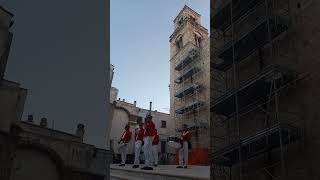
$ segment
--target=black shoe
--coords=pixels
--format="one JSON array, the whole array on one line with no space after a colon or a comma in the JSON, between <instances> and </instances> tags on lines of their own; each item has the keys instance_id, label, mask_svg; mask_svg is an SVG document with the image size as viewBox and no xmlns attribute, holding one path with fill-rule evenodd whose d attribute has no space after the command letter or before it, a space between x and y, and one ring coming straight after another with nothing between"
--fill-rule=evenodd
<instances>
[{"instance_id":1,"label":"black shoe","mask_svg":"<svg viewBox=\"0 0 320 180\"><path fill-rule=\"evenodd\" d=\"M146 170L153 170L153 168L151 167L146 167L145 171Z\"/></svg>"},{"instance_id":2,"label":"black shoe","mask_svg":"<svg viewBox=\"0 0 320 180\"><path fill-rule=\"evenodd\" d=\"M185 168L187 168L187 166L182 167Z\"/></svg>"},{"instance_id":3,"label":"black shoe","mask_svg":"<svg viewBox=\"0 0 320 180\"><path fill-rule=\"evenodd\" d=\"M178 166L175 168L184 168L182 166Z\"/></svg>"},{"instance_id":4,"label":"black shoe","mask_svg":"<svg viewBox=\"0 0 320 180\"><path fill-rule=\"evenodd\" d=\"M133 165L132 168L134 168L134 169L139 167L139 165Z\"/></svg>"},{"instance_id":5,"label":"black shoe","mask_svg":"<svg viewBox=\"0 0 320 180\"><path fill-rule=\"evenodd\" d=\"M144 167L140 169L144 170L153 170L153 168L151 167Z\"/></svg>"},{"instance_id":6,"label":"black shoe","mask_svg":"<svg viewBox=\"0 0 320 180\"><path fill-rule=\"evenodd\" d=\"M154 167L157 167L159 165L155 164Z\"/></svg>"},{"instance_id":7,"label":"black shoe","mask_svg":"<svg viewBox=\"0 0 320 180\"><path fill-rule=\"evenodd\" d=\"M118 166L125 166L125 164L121 164Z\"/></svg>"}]
</instances>

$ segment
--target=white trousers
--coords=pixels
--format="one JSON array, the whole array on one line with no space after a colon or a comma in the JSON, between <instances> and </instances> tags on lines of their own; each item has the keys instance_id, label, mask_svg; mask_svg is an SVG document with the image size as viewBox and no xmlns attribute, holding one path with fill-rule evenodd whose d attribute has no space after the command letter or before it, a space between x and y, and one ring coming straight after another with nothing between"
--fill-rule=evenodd
<instances>
[{"instance_id":1,"label":"white trousers","mask_svg":"<svg viewBox=\"0 0 320 180\"><path fill-rule=\"evenodd\" d=\"M182 148L179 150L179 165L182 166L187 166L188 162L188 143L189 142L185 141L184 140Z\"/></svg>"},{"instance_id":2,"label":"white trousers","mask_svg":"<svg viewBox=\"0 0 320 180\"><path fill-rule=\"evenodd\" d=\"M142 146L142 142L141 140L137 140L136 142L135 140L135 149L134 154L135 152L135 158L134 163L135 165L139 165L140 163L140 154Z\"/></svg>"},{"instance_id":3,"label":"white trousers","mask_svg":"<svg viewBox=\"0 0 320 180\"><path fill-rule=\"evenodd\" d=\"M146 136L148 137L144 137L144 152L145 162L145 166L149 166L149 168L152 164L152 137L150 136Z\"/></svg>"},{"instance_id":4,"label":"white trousers","mask_svg":"<svg viewBox=\"0 0 320 180\"><path fill-rule=\"evenodd\" d=\"M158 165L158 154L159 146L157 145L152 145L152 164L157 165Z\"/></svg>"},{"instance_id":5,"label":"white trousers","mask_svg":"<svg viewBox=\"0 0 320 180\"><path fill-rule=\"evenodd\" d=\"M121 146L120 145L119 149L118 149L121 155L121 160L122 158L121 164L125 164L126 160L127 151L128 149L128 145L126 144Z\"/></svg>"}]
</instances>

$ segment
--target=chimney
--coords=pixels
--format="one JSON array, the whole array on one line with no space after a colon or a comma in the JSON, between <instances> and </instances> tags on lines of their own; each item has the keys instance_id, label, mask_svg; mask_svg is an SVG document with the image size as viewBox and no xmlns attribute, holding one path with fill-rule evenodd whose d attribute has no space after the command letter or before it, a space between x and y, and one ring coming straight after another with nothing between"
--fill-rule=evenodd
<instances>
[{"instance_id":1,"label":"chimney","mask_svg":"<svg viewBox=\"0 0 320 180\"><path fill-rule=\"evenodd\" d=\"M121 101L121 98L118 98L119 101Z\"/></svg>"},{"instance_id":2,"label":"chimney","mask_svg":"<svg viewBox=\"0 0 320 180\"><path fill-rule=\"evenodd\" d=\"M83 140L83 139L85 131L85 126L83 124L79 123L77 126L76 135L80 137L81 139L82 142Z\"/></svg>"},{"instance_id":3,"label":"chimney","mask_svg":"<svg viewBox=\"0 0 320 180\"><path fill-rule=\"evenodd\" d=\"M33 123L33 115L28 115L27 120L28 123Z\"/></svg>"},{"instance_id":4,"label":"chimney","mask_svg":"<svg viewBox=\"0 0 320 180\"><path fill-rule=\"evenodd\" d=\"M137 102L135 100L134 102L134 106L136 106Z\"/></svg>"},{"instance_id":5,"label":"chimney","mask_svg":"<svg viewBox=\"0 0 320 180\"><path fill-rule=\"evenodd\" d=\"M45 128L47 128L47 118L43 117L42 119L41 117L40 123L40 127Z\"/></svg>"},{"instance_id":6,"label":"chimney","mask_svg":"<svg viewBox=\"0 0 320 180\"><path fill-rule=\"evenodd\" d=\"M152 102L150 101L149 113L151 116L152 106Z\"/></svg>"}]
</instances>

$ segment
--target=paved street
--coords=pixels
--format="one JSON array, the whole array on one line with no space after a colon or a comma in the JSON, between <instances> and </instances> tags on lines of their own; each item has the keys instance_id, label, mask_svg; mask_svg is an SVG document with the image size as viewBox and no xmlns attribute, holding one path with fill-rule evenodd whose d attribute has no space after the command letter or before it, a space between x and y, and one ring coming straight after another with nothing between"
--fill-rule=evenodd
<instances>
[{"instance_id":1,"label":"paved street","mask_svg":"<svg viewBox=\"0 0 320 180\"><path fill-rule=\"evenodd\" d=\"M131 166L133 165L128 165L125 167L120 167L117 165L112 165L110 166L111 170L110 172L111 176L111 179L115 180L118 179L129 179L131 180L150 179L154 180L159 179L181 180L179 179L188 180L194 179L201 180L209 180L210 178L210 170L209 166L191 166L190 165L188 169L177 169L175 165L161 165L157 167L152 171L147 171L139 169L132 169Z\"/></svg>"}]
</instances>

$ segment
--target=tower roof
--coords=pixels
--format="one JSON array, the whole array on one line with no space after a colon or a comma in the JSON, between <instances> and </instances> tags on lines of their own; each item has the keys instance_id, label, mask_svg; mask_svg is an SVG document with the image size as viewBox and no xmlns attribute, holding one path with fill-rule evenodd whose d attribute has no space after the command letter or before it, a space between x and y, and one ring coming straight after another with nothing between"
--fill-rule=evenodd
<instances>
[{"instance_id":1,"label":"tower roof","mask_svg":"<svg viewBox=\"0 0 320 180\"><path fill-rule=\"evenodd\" d=\"M182 9L173 21L174 22L176 22L179 17L181 16L182 12L187 11L185 10L189 10L194 14L199 17L201 16L201 15L189 7L190 6L184 5L183 9Z\"/></svg>"}]
</instances>

